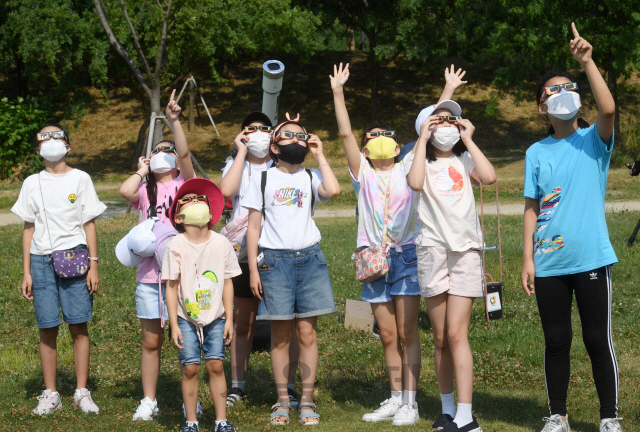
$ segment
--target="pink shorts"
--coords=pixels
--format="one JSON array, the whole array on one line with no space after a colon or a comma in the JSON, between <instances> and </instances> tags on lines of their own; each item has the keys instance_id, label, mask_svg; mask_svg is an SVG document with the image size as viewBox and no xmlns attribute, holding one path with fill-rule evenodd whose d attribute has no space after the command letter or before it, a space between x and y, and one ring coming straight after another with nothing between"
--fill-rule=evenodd
<instances>
[{"instance_id":1,"label":"pink shorts","mask_svg":"<svg viewBox=\"0 0 640 432\"><path fill-rule=\"evenodd\" d=\"M423 246L417 245L418 275L422 298L432 297L447 292L451 295L476 298L483 297L481 252L477 250L469 250L462 252L454 252L444 247L438 246Z\"/></svg>"}]
</instances>

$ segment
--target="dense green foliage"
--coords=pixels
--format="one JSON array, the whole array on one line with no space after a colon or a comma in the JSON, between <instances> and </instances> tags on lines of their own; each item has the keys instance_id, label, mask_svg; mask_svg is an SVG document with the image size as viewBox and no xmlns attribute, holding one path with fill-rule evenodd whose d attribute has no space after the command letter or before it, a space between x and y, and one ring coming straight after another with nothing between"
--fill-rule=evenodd
<instances>
[{"instance_id":1,"label":"dense green foliage","mask_svg":"<svg viewBox=\"0 0 640 432\"><path fill-rule=\"evenodd\" d=\"M11 176L17 176L33 172L42 167L42 159L35 154L33 146L33 137L46 121L45 112L39 108L38 104L32 97L26 99L20 98L10 102L7 98L0 99L0 135L3 139L0 145L0 179L5 179Z\"/></svg>"}]
</instances>

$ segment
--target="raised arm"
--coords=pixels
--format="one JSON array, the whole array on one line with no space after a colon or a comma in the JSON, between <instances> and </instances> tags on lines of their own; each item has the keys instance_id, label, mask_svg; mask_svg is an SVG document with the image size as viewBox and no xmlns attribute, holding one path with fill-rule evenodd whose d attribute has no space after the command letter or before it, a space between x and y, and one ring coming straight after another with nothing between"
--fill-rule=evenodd
<instances>
[{"instance_id":1,"label":"raised arm","mask_svg":"<svg viewBox=\"0 0 640 432\"><path fill-rule=\"evenodd\" d=\"M308 143L309 149L319 165L319 169L322 175L322 182L318 188L318 194L325 198L333 198L339 195L340 191L339 183L327 161L323 153L322 143L317 135L312 135Z\"/></svg>"},{"instance_id":2,"label":"raised arm","mask_svg":"<svg viewBox=\"0 0 640 432\"><path fill-rule=\"evenodd\" d=\"M611 93L606 83L592 58L593 46L580 36L573 21L571 25L574 38L570 42L570 50L575 59L579 61L585 71L590 83L598 108L598 115L596 121L596 127L599 135L603 142L610 143L613 134L615 119L615 104Z\"/></svg>"},{"instance_id":3,"label":"raised arm","mask_svg":"<svg viewBox=\"0 0 640 432\"><path fill-rule=\"evenodd\" d=\"M411 189L415 191L420 191L423 189L426 172L426 145L431 136L434 124L437 124L437 116L430 116L421 124L420 131L420 136L412 151L415 153L414 159L412 163L411 168L407 176L407 181Z\"/></svg>"},{"instance_id":4,"label":"raised arm","mask_svg":"<svg viewBox=\"0 0 640 432\"><path fill-rule=\"evenodd\" d=\"M485 185L493 184L497 180L495 169L486 157L471 138L475 129L475 128L468 119L459 119L458 122L460 129L461 138L474 162L475 167L471 174L474 179Z\"/></svg>"},{"instance_id":5,"label":"raised arm","mask_svg":"<svg viewBox=\"0 0 640 432\"><path fill-rule=\"evenodd\" d=\"M350 75L348 62L344 67L341 62L339 66L334 65L334 75L330 76L331 86L334 96L334 103L337 122L348 164L354 176L358 176L360 167L361 155L356 139L352 131L344 96L344 85L347 81Z\"/></svg>"},{"instance_id":6,"label":"raised arm","mask_svg":"<svg viewBox=\"0 0 640 432\"><path fill-rule=\"evenodd\" d=\"M176 90L174 89L172 92L166 111L166 117L172 128L178 157L178 165L181 174L185 181L194 177L195 177L195 173L189 152L187 141L179 119L179 115L181 111L181 107L176 102L174 98Z\"/></svg>"},{"instance_id":7,"label":"raised arm","mask_svg":"<svg viewBox=\"0 0 640 432\"><path fill-rule=\"evenodd\" d=\"M140 200L139 187L140 183L142 182L144 177L150 174L150 167L149 169L150 160L141 155L138 161L138 170L132 175L121 185L120 192L121 196L130 202L135 203Z\"/></svg>"},{"instance_id":8,"label":"raised arm","mask_svg":"<svg viewBox=\"0 0 640 432\"><path fill-rule=\"evenodd\" d=\"M438 102L438 103L444 100L451 100L456 89L460 86L467 83L467 81L462 81L462 79L467 72L459 68L456 73L453 63L449 69L445 67L445 86Z\"/></svg>"},{"instance_id":9,"label":"raised arm","mask_svg":"<svg viewBox=\"0 0 640 432\"><path fill-rule=\"evenodd\" d=\"M222 178L219 186L225 199L230 199L237 195L240 186L244 164L248 154L248 150L245 143L246 138L246 134L244 131L237 135L234 141L234 146L237 151L237 154L230 168Z\"/></svg>"}]
</instances>

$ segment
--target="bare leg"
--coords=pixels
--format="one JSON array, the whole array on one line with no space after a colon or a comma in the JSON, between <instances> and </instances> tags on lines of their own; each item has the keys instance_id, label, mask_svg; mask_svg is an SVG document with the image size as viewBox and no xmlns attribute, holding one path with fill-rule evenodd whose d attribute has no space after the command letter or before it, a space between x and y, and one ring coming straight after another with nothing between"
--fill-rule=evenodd
<instances>
[{"instance_id":1,"label":"bare leg","mask_svg":"<svg viewBox=\"0 0 640 432\"><path fill-rule=\"evenodd\" d=\"M296 373L298 368L298 364L300 353L300 349L297 336L296 326L296 322L294 320L292 323L292 338L289 349L289 359L288 380L288 384L295 384L296 378Z\"/></svg>"},{"instance_id":2,"label":"bare leg","mask_svg":"<svg viewBox=\"0 0 640 432\"><path fill-rule=\"evenodd\" d=\"M455 370L457 397L459 403L472 403L473 381L473 358L468 339L468 330L471 311L474 299L465 297L450 295L447 301L447 310L446 314L447 330L447 337L453 360Z\"/></svg>"},{"instance_id":3,"label":"bare leg","mask_svg":"<svg viewBox=\"0 0 640 432\"><path fill-rule=\"evenodd\" d=\"M59 326L50 328L40 329L40 356L45 388L55 392L56 388L57 358L57 338Z\"/></svg>"},{"instance_id":4,"label":"bare leg","mask_svg":"<svg viewBox=\"0 0 640 432\"><path fill-rule=\"evenodd\" d=\"M144 396L152 400L156 400L156 392L159 373L161 360L161 351L164 339L164 332L159 319L140 319L142 334L141 375L143 391Z\"/></svg>"},{"instance_id":5,"label":"bare leg","mask_svg":"<svg viewBox=\"0 0 640 432\"><path fill-rule=\"evenodd\" d=\"M234 297L234 318L235 336L232 341L230 346L231 360L231 372L232 380L237 381L245 381L252 346L253 338L257 323L256 318L259 304L259 300L255 298Z\"/></svg>"},{"instance_id":6,"label":"bare leg","mask_svg":"<svg viewBox=\"0 0 640 432\"><path fill-rule=\"evenodd\" d=\"M380 330L380 336L384 351L386 366L390 382L390 387L391 391L403 391L402 366L402 349L398 335L395 306L394 301L382 303L371 303L373 314Z\"/></svg>"},{"instance_id":7,"label":"bare leg","mask_svg":"<svg viewBox=\"0 0 640 432\"><path fill-rule=\"evenodd\" d=\"M301 402L313 402L313 393L318 365L317 323L317 317L296 319L296 330L300 348L300 363L302 387L302 391ZM301 410L312 412L312 408L308 407ZM305 421L316 421L313 419L309 418Z\"/></svg>"},{"instance_id":8,"label":"bare leg","mask_svg":"<svg viewBox=\"0 0 640 432\"><path fill-rule=\"evenodd\" d=\"M182 386L183 400L187 416L187 421L193 422L197 421L196 411L197 407L198 391L198 380L200 368L200 364L192 364L182 366Z\"/></svg>"},{"instance_id":9,"label":"bare leg","mask_svg":"<svg viewBox=\"0 0 640 432\"><path fill-rule=\"evenodd\" d=\"M292 320L286 320L282 321L274 320L271 323L271 364L279 403L289 402L287 389L289 357L289 352L292 335ZM285 417L277 417L275 421L285 421ZM286 408L281 409L286 410Z\"/></svg>"},{"instance_id":10,"label":"bare leg","mask_svg":"<svg viewBox=\"0 0 640 432\"><path fill-rule=\"evenodd\" d=\"M418 318L420 303L420 296L395 296L393 300L395 305L397 327L399 338L402 344L403 384L403 390L417 391L418 382L421 368L421 350L418 329Z\"/></svg>"},{"instance_id":11,"label":"bare leg","mask_svg":"<svg viewBox=\"0 0 640 432\"><path fill-rule=\"evenodd\" d=\"M427 307L430 319L434 341L434 357L435 371L440 394L449 394L454 391L453 370L453 360L447 337L447 301L449 296L446 292L433 297L425 298L425 302Z\"/></svg>"},{"instance_id":12,"label":"bare leg","mask_svg":"<svg viewBox=\"0 0 640 432\"><path fill-rule=\"evenodd\" d=\"M90 342L86 323L82 323L78 324L69 324L69 328L73 342L73 348L77 385L77 389L86 388L88 377L90 354Z\"/></svg>"},{"instance_id":13,"label":"bare leg","mask_svg":"<svg viewBox=\"0 0 640 432\"><path fill-rule=\"evenodd\" d=\"M227 388L226 379L224 373L223 362L220 360L210 359L205 362L209 375L209 383L216 414L216 421L226 420L226 404Z\"/></svg>"}]
</instances>

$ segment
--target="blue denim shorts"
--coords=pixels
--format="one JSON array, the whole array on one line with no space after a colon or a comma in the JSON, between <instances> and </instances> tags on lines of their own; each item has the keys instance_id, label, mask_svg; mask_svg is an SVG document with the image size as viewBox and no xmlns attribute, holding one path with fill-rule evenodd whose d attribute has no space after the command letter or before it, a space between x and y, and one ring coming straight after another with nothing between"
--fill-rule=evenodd
<instances>
[{"instance_id":1,"label":"blue denim shorts","mask_svg":"<svg viewBox=\"0 0 640 432\"><path fill-rule=\"evenodd\" d=\"M257 320L291 320L295 318L305 318L338 312L335 305L331 283L326 260L320 246L316 245L300 250L283 250L263 249L264 258L258 265L263 291L263 297L259 305Z\"/></svg>"},{"instance_id":2,"label":"blue denim shorts","mask_svg":"<svg viewBox=\"0 0 640 432\"><path fill-rule=\"evenodd\" d=\"M158 289L159 291L158 283L151 283L137 282L136 293L136 301L137 317L141 319L160 319L161 315ZM165 283L162 283L162 308L163 306L165 320L169 320L166 302L166 292Z\"/></svg>"},{"instance_id":3,"label":"blue denim shorts","mask_svg":"<svg viewBox=\"0 0 640 432\"><path fill-rule=\"evenodd\" d=\"M178 316L178 326L182 334L184 348L179 350L179 357L180 363L184 365L201 364L201 352L204 352L205 360L213 359L220 360L225 360L225 350L224 333L225 319L220 318L203 327L203 341L201 344L198 335L198 329L194 324Z\"/></svg>"},{"instance_id":4,"label":"blue denim shorts","mask_svg":"<svg viewBox=\"0 0 640 432\"><path fill-rule=\"evenodd\" d=\"M404 295L412 295L419 296L421 292L419 284L417 263L416 246L412 244L408 244L402 247L402 253L394 249L390 249L387 255L387 260L389 267L388 273L384 276L372 282L364 282L361 300L372 303L382 303L391 301L393 296Z\"/></svg>"},{"instance_id":5,"label":"blue denim shorts","mask_svg":"<svg viewBox=\"0 0 640 432\"><path fill-rule=\"evenodd\" d=\"M60 278L55 272L51 255L37 255L31 254L31 269L33 302L35 310L38 328L51 328L59 326L62 322L60 316L61 309L65 324L78 324L87 322L92 319L92 313L93 295L90 295L87 287L86 276L74 278Z\"/></svg>"}]
</instances>

